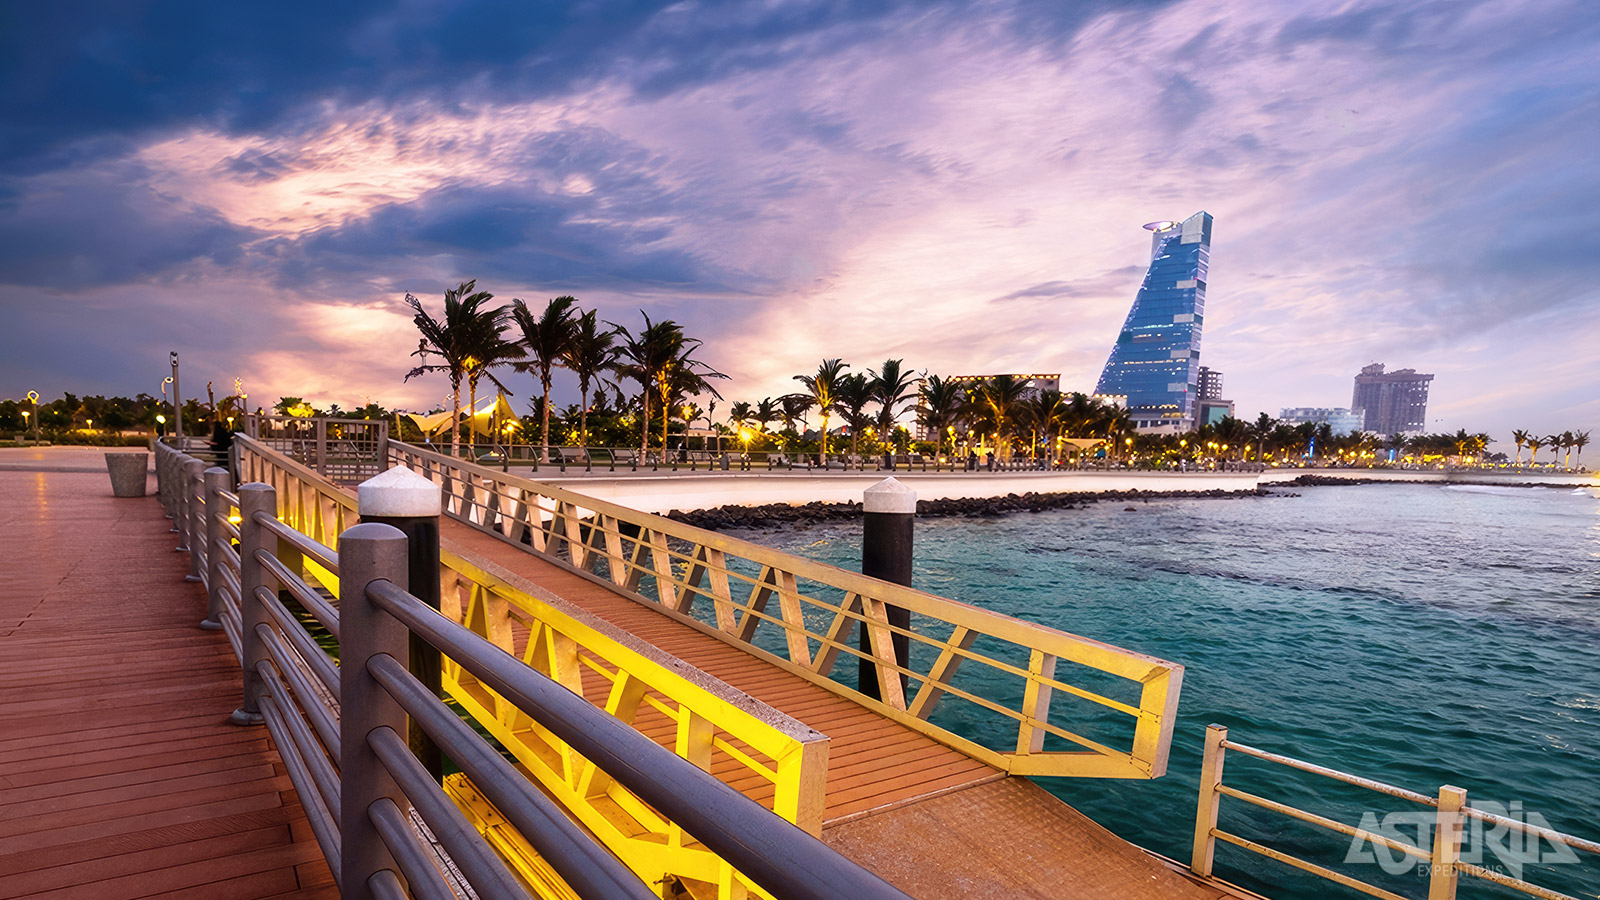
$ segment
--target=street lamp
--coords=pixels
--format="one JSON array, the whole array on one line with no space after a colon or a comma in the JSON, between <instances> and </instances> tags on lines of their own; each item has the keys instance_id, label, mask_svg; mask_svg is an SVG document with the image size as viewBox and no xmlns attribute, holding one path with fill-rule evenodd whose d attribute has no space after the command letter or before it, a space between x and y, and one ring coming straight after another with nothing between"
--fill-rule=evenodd
<instances>
[{"instance_id":1,"label":"street lamp","mask_svg":"<svg viewBox=\"0 0 1600 900\"><path fill-rule=\"evenodd\" d=\"M158 427L158 437L164 436L164 426L166 419L165 415L157 413L156 420Z\"/></svg>"},{"instance_id":2,"label":"street lamp","mask_svg":"<svg viewBox=\"0 0 1600 900\"><path fill-rule=\"evenodd\" d=\"M37 392L30 390L27 395L33 408L32 411L32 421L34 437L34 443L36 444L40 441L39 430L40 422L38 414L38 404L39 396ZM28 413L24 413L26 430L29 418Z\"/></svg>"}]
</instances>

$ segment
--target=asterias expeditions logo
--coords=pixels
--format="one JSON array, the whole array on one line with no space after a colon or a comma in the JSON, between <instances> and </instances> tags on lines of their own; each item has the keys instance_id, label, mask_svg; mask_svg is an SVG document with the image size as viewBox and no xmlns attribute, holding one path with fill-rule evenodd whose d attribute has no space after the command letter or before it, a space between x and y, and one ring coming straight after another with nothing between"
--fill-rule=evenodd
<instances>
[{"instance_id":1,"label":"asterias expeditions logo","mask_svg":"<svg viewBox=\"0 0 1600 900\"><path fill-rule=\"evenodd\" d=\"M1546 840L1539 836L1539 830L1551 830L1547 820L1539 813L1525 811L1521 800L1506 804L1474 801L1472 809L1491 817L1489 821L1463 814L1459 861L1522 880L1522 867L1532 864L1576 864L1580 861L1574 850L1565 844ZM1372 811L1364 812L1358 827L1363 831L1402 844L1413 844L1424 852L1431 852L1434 842L1435 814L1418 810L1389 812L1382 815ZM1430 860L1420 860L1391 846L1357 835L1352 842L1344 862L1355 864L1378 864L1387 874L1402 875L1417 869L1423 875L1430 874ZM1526 830L1514 827L1510 822L1526 826Z\"/></svg>"}]
</instances>

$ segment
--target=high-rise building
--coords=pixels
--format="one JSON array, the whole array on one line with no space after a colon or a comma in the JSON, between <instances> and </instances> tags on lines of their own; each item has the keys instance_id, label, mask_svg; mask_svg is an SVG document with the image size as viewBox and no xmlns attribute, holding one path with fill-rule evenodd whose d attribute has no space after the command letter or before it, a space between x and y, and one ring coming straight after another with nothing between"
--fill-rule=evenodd
<instances>
[{"instance_id":1,"label":"high-rise building","mask_svg":"<svg viewBox=\"0 0 1600 900\"><path fill-rule=\"evenodd\" d=\"M1423 432L1426 426L1426 408L1430 383L1435 375L1419 373L1409 368L1386 373L1384 363L1365 366L1355 378L1351 409L1361 411L1365 431L1382 435Z\"/></svg>"},{"instance_id":2,"label":"high-rise building","mask_svg":"<svg viewBox=\"0 0 1600 900\"><path fill-rule=\"evenodd\" d=\"M1223 381L1223 373L1201 365L1198 371L1197 388L1197 399L1202 401L1209 400L1217 400L1222 397Z\"/></svg>"},{"instance_id":3,"label":"high-rise building","mask_svg":"<svg viewBox=\"0 0 1600 900\"><path fill-rule=\"evenodd\" d=\"M1138 429L1168 431L1190 430L1194 427L1202 328L1213 217L1202 210L1180 223L1165 221L1145 225L1153 234L1150 266L1106 364L1094 393L1127 395L1130 418Z\"/></svg>"}]
</instances>

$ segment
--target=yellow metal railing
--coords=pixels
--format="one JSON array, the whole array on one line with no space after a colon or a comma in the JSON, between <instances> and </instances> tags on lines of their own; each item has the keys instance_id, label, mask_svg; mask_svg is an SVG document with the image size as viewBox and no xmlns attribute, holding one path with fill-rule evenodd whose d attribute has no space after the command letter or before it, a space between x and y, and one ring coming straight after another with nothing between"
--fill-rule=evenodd
<instances>
[{"instance_id":1,"label":"yellow metal railing","mask_svg":"<svg viewBox=\"0 0 1600 900\"><path fill-rule=\"evenodd\" d=\"M1573 850L1600 855L1600 843L1577 838L1531 822L1468 806L1466 790L1449 785L1441 786L1436 797L1229 741L1227 728L1212 724L1207 730L1190 870L1205 878L1213 878L1216 842L1222 841L1356 891L1385 900L1410 900L1401 894L1218 827L1222 797L1231 798L1352 839L1352 852L1347 854L1348 863L1361 843L1383 848L1401 863L1399 869L1424 871L1428 900L1453 900L1462 875L1480 879L1544 900L1578 900L1570 895L1536 885L1506 872L1505 860L1493 859L1494 848L1484 846L1481 830L1472 852L1484 866L1463 858L1463 833L1470 822L1482 823L1500 836L1517 835L1517 845L1531 841L1536 848L1543 842L1564 862L1579 862ZM1378 823L1379 831L1351 825L1222 783L1224 762L1230 751L1389 796L1433 811L1402 819L1422 840L1418 844L1405 840L1401 828ZM1521 854L1511 861L1521 864Z\"/></svg>"},{"instance_id":2,"label":"yellow metal railing","mask_svg":"<svg viewBox=\"0 0 1600 900\"><path fill-rule=\"evenodd\" d=\"M1183 670L1176 664L795 556L392 441L389 458L440 483L445 496L446 515L650 605L690 626L723 639L984 762L1014 774L1133 778L1155 778L1165 771ZM928 721L946 696L1008 725L1005 741L986 744ZM852 657L869 661L882 699L872 699L834 676L838 661ZM898 663L892 644L903 635L913 648L906 666ZM911 611L911 628L890 624L889 606ZM865 627L868 650L859 649L851 634ZM1055 702L1059 695L1076 702L1070 710ZM957 682L963 668L979 677Z\"/></svg>"},{"instance_id":3,"label":"yellow metal railing","mask_svg":"<svg viewBox=\"0 0 1600 900\"><path fill-rule=\"evenodd\" d=\"M464 558L447 545L441 551L441 612L653 738L813 835L820 835L828 759L828 738L712 678L688 679L679 670L683 663L548 594L513 573ZM720 897L769 896L638 799L452 661L444 659L443 684L449 696L516 758L539 784L648 883L674 877L716 885ZM339 532L358 522L356 498L308 468L242 435L236 439L243 481L261 481L277 488L281 521L336 551ZM536 890L551 877L548 868L466 779L454 775L446 787L480 830ZM338 579L304 558L304 568L333 592Z\"/></svg>"}]
</instances>

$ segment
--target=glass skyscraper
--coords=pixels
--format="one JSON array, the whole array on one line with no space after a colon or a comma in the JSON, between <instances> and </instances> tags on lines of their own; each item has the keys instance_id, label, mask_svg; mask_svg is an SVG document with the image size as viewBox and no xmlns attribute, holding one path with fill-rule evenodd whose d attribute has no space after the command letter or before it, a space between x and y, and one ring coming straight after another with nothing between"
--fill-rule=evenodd
<instances>
[{"instance_id":1,"label":"glass skyscraper","mask_svg":"<svg viewBox=\"0 0 1600 900\"><path fill-rule=\"evenodd\" d=\"M1144 226L1154 232L1150 266L1097 385L1096 394L1126 396L1129 413L1135 427L1186 430L1194 428L1212 216L1202 210L1180 223L1158 222Z\"/></svg>"}]
</instances>

